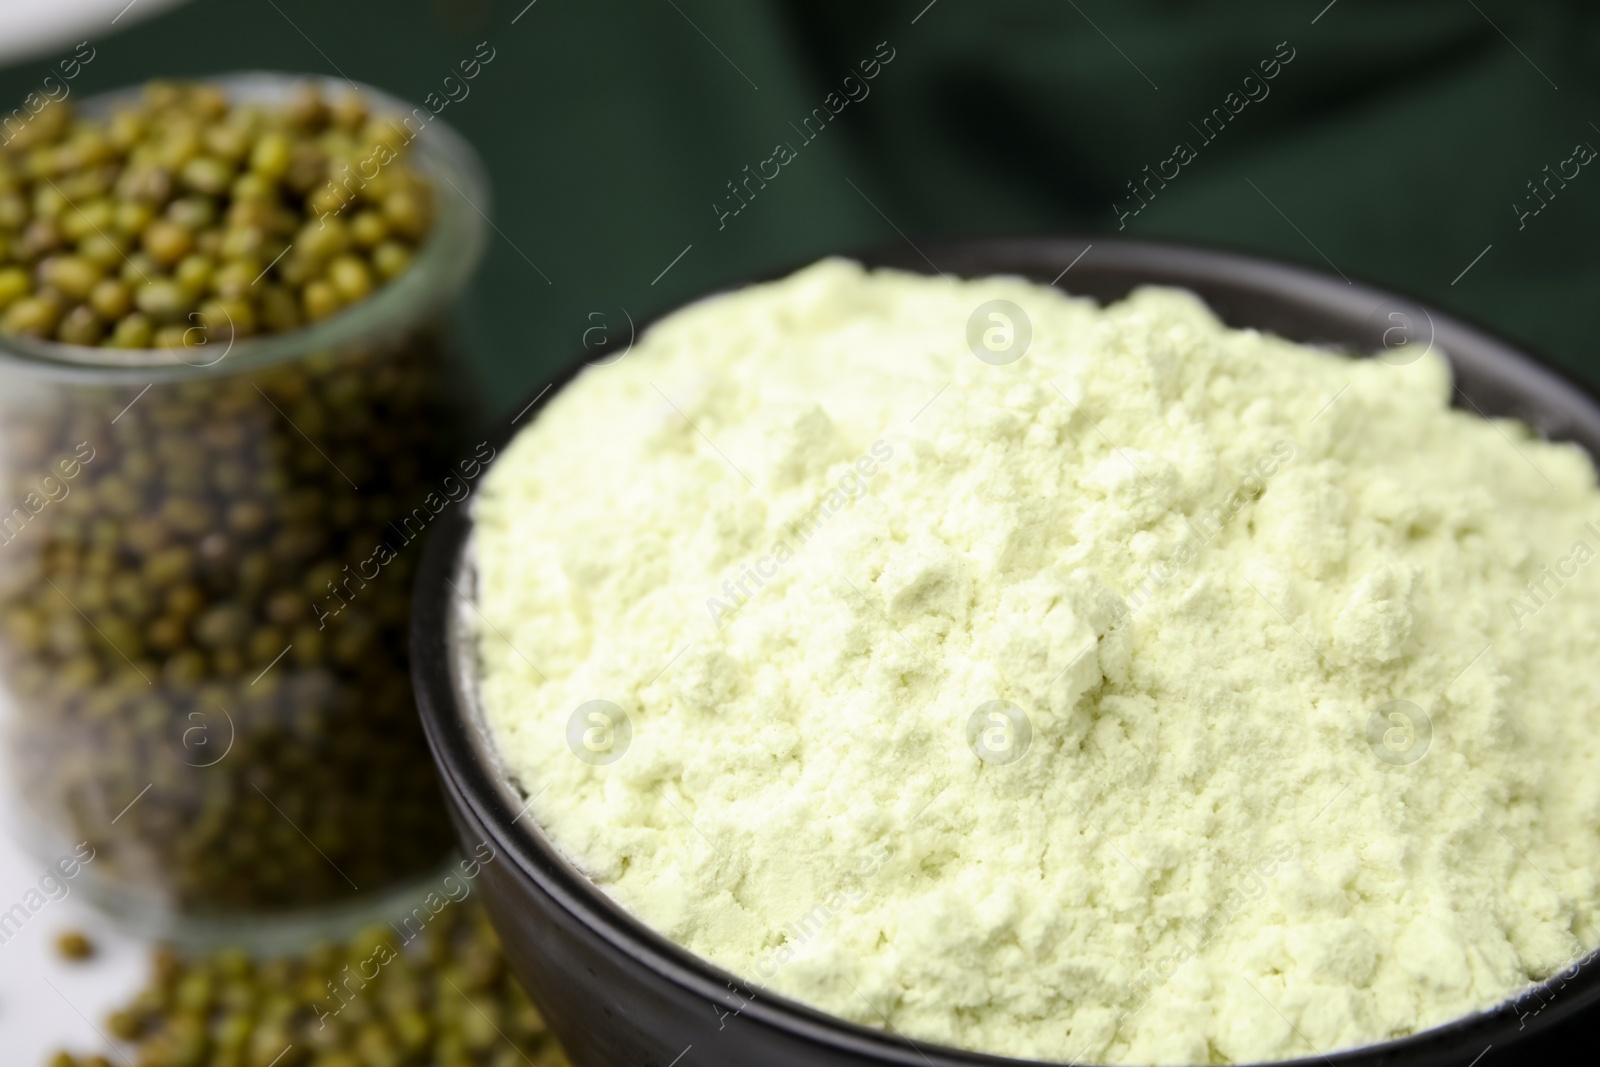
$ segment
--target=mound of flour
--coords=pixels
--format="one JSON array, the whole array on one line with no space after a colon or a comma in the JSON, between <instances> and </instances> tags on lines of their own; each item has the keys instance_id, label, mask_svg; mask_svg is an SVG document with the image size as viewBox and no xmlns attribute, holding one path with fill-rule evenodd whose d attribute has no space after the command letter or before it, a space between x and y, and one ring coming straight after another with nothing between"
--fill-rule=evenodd
<instances>
[{"instance_id":1,"label":"mound of flour","mask_svg":"<svg viewBox=\"0 0 1600 1067\"><path fill-rule=\"evenodd\" d=\"M828 260L786 279L695 304L654 327L622 361L584 372L519 436L491 470L476 517L484 699L500 750L548 834L600 887L663 934L754 985L914 1039L1048 1060L1129 1063L1246 1062L1314 1054L1416 1031L1486 1007L1566 966L1600 938L1600 679L1599 492L1582 453L1447 407L1449 371L1435 352L1405 366L1346 359L1222 325L1189 294L1147 289L1108 309L1015 279L946 282Z\"/></svg>"}]
</instances>

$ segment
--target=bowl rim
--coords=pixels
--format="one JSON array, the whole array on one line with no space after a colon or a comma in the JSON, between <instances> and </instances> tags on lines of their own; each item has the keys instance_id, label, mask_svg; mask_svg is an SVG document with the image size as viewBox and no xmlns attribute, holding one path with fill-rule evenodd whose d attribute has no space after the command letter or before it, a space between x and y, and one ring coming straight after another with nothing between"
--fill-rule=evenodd
<instances>
[{"instance_id":1,"label":"bowl rim","mask_svg":"<svg viewBox=\"0 0 1600 1067\"><path fill-rule=\"evenodd\" d=\"M447 790L494 839L521 874L586 930L656 977L714 1004L742 1002L742 1017L829 1050L907 1067L1061 1067L1061 1062L1024 1059L939 1045L837 1017L759 986L745 976L733 974L652 929L584 876L530 820L518 825L531 807L501 768L485 723L469 721L461 694L455 637L461 616L459 578L472 576L470 507L449 509L430 529L415 581L410 639L414 688L429 743ZM1600 403L1594 390L1545 360L1467 320L1389 289L1264 256L1204 246L1091 234L961 238L935 242L876 245L839 255L867 266L930 274L934 259L973 258L991 263L985 270L951 272L961 277L1008 275L1034 278L1027 264L1078 262L1091 247L1101 249L1094 267L1137 276L1145 271L1232 283L1247 291L1305 304L1300 310L1347 317L1354 310L1396 305L1425 312L1457 382L1454 398L1461 399L1460 377L1473 371L1514 371L1525 398L1557 400L1574 409L1600 442ZM1599 945L1551 978L1484 1010L1403 1037L1290 1060L1262 1061L1255 1067L1378 1067L1398 1063L1442 1063L1448 1057L1542 1031L1600 1001ZM597 361L580 357L559 369L486 437L496 456L564 387ZM690 304L781 277L822 257L815 256L682 301L633 327L633 340L659 320ZM1136 283L1183 287L1184 281L1152 279ZM1600 447L1584 448L1600 465Z\"/></svg>"}]
</instances>

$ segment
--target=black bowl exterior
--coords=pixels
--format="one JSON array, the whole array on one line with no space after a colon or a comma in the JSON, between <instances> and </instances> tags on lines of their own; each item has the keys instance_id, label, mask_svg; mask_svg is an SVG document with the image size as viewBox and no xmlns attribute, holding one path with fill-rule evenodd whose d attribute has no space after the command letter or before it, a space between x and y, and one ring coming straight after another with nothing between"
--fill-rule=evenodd
<instances>
[{"instance_id":1,"label":"black bowl exterior","mask_svg":"<svg viewBox=\"0 0 1600 1067\"><path fill-rule=\"evenodd\" d=\"M526 803L505 778L462 668L470 601L470 515L457 508L434 524L420 569L413 602L412 661L420 710L464 849L493 855L478 880L510 963L577 1067L882 1067L1028 1067L1031 1062L933 1046L840 1020L757 988L668 941L625 912L581 875L535 827ZM1488 417L1517 416L1551 439L1573 441L1600 458L1600 407L1582 388L1483 330L1404 297L1305 269L1241 255L1150 242L1065 238L983 240L874 250L855 256L863 264L958 276L1020 275L1105 302L1148 284L1181 286L1199 294L1227 324L1357 353L1411 357L1403 345L1438 347L1453 365L1456 406ZM1353 1067L1469 1067L1487 1052L1546 1063L1588 1062L1600 1031L1600 968L1593 952L1562 975L1491 1011L1402 1039L1295 1062ZM490 438L498 450L585 366L579 361L548 385Z\"/></svg>"}]
</instances>

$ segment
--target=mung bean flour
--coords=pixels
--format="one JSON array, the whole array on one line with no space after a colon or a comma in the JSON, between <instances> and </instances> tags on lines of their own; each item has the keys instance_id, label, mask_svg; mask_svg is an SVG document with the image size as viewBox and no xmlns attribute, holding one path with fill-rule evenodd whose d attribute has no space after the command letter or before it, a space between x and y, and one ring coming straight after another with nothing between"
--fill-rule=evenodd
<instances>
[{"instance_id":1,"label":"mung bean flour","mask_svg":"<svg viewBox=\"0 0 1600 1067\"><path fill-rule=\"evenodd\" d=\"M1018 279L944 281L827 260L784 280L701 301L660 323L621 362L587 371L553 400L492 468L476 518L484 700L501 752L547 833L606 892L666 936L767 991L924 1041L1057 1061L1171 1064L1302 1057L1405 1034L1485 1008L1568 965L1597 941L1600 796L1600 585L1600 500L1593 466L1576 447L1539 442L1522 426L1449 409L1449 370L1436 351L1404 365L1349 359L1223 326L1190 294L1151 288L1106 309Z\"/></svg>"}]
</instances>

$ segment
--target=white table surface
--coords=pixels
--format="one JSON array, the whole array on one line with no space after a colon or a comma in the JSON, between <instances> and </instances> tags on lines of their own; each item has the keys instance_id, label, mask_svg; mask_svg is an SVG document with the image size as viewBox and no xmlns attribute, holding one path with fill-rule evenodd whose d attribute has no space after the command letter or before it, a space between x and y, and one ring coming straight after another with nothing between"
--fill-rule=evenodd
<instances>
[{"instance_id":1,"label":"white table surface","mask_svg":"<svg viewBox=\"0 0 1600 1067\"><path fill-rule=\"evenodd\" d=\"M70 54L72 45L85 39L98 40L173 6L182 0L85 0L0 0L0 65L48 55L66 46L66 54Z\"/></svg>"},{"instance_id":2,"label":"white table surface","mask_svg":"<svg viewBox=\"0 0 1600 1067\"><path fill-rule=\"evenodd\" d=\"M147 972L149 945L117 932L86 905L79 890L68 880L68 896L46 904L0 947L0 1060L7 1067L44 1067L50 1055L63 1047L77 1054L100 1052L121 1063L95 1028L104 1031L106 1014L126 1003L142 985ZM4 832L0 832L0 913L21 901L29 889L37 889L46 867L23 851L13 836L9 810ZM82 962L65 961L55 950L55 940L61 932L76 929L88 934L98 950L93 958Z\"/></svg>"}]
</instances>

